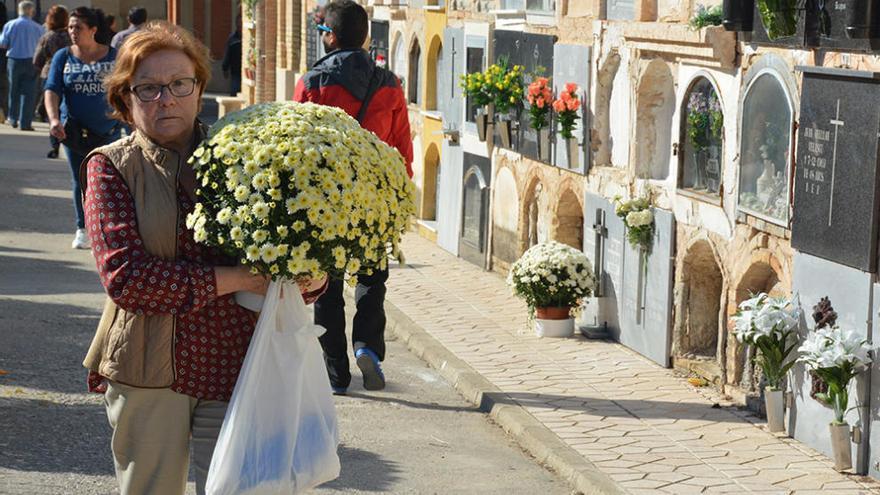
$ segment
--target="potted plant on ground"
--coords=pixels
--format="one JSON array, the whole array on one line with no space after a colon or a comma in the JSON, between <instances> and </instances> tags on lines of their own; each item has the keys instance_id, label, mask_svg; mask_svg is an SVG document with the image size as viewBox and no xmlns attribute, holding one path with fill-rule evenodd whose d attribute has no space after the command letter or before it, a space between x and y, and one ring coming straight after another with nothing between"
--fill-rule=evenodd
<instances>
[{"instance_id":1,"label":"potted plant on ground","mask_svg":"<svg viewBox=\"0 0 880 495\"><path fill-rule=\"evenodd\" d=\"M511 123L510 110L519 108L523 99L523 75L524 67L520 65L510 66L508 57L501 57L498 63L491 65L484 74L486 90L490 97L495 109L495 123L498 129L503 147L510 149L512 144Z\"/></svg>"},{"instance_id":2,"label":"potted plant on ground","mask_svg":"<svg viewBox=\"0 0 880 495\"><path fill-rule=\"evenodd\" d=\"M767 385L764 389L765 408L767 412L768 428L771 432L784 432L784 395L783 382L787 373L796 361L789 359L797 344L794 336L798 323L799 310L795 309L790 299L778 298L771 298L765 293L760 293L741 303L736 314L731 318L735 325L734 334L738 341L755 346L756 352L751 358L761 367Z\"/></svg>"},{"instance_id":3,"label":"potted plant on ground","mask_svg":"<svg viewBox=\"0 0 880 495\"><path fill-rule=\"evenodd\" d=\"M465 94L477 108L475 119L476 124L480 141L485 141L487 134L490 110L489 106L492 102L492 96L489 91L488 87L488 83L484 73L478 72L475 73L465 74L461 76L460 86L463 90Z\"/></svg>"},{"instance_id":4,"label":"potted plant on ground","mask_svg":"<svg viewBox=\"0 0 880 495\"><path fill-rule=\"evenodd\" d=\"M581 299L590 295L595 288L595 280L590 262L583 252L567 245L553 241L535 245L525 252L521 258L512 265L507 281L516 296L524 299L529 309L530 318L534 319L536 334L540 337L563 337L572 335L574 328L574 321L571 315L572 308L577 307Z\"/></svg>"},{"instance_id":5,"label":"potted plant on ground","mask_svg":"<svg viewBox=\"0 0 880 495\"><path fill-rule=\"evenodd\" d=\"M549 79L545 77L538 77L528 86L527 100L529 104L530 124L537 132L538 136L538 151L539 157L543 162L550 162L550 142L549 119L553 96Z\"/></svg>"},{"instance_id":6,"label":"potted plant on ground","mask_svg":"<svg viewBox=\"0 0 880 495\"><path fill-rule=\"evenodd\" d=\"M865 338L853 329L845 329L835 326L814 330L799 349L801 356L798 361L804 362L807 368L817 374L828 386L827 393L817 395L818 399L831 404L834 411L834 420L829 424L836 471L852 468L850 428L845 419L849 400L848 387L851 380L867 367L871 360L869 356L870 347Z\"/></svg>"},{"instance_id":7,"label":"potted plant on ground","mask_svg":"<svg viewBox=\"0 0 880 495\"><path fill-rule=\"evenodd\" d=\"M580 89L576 83L567 83L557 99L553 103L553 108L556 113L560 128L559 133L566 144L569 168L577 168L579 165L580 147L578 141L573 132L579 117L579 111L581 107L581 101L579 95Z\"/></svg>"}]
</instances>

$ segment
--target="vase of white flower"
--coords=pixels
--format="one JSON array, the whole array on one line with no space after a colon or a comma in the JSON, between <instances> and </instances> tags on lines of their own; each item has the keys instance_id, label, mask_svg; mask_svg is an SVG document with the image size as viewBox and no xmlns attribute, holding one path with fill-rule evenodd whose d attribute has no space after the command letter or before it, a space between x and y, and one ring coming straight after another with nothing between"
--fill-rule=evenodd
<instances>
[{"instance_id":1,"label":"vase of white flower","mask_svg":"<svg viewBox=\"0 0 880 495\"><path fill-rule=\"evenodd\" d=\"M784 422L784 412L783 391L767 386L764 390L765 407L767 416L768 430L775 433L785 431Z\"/></svg>"},{"instance_id":2,"label":"vase of white flower","mask_svg":"<svg viewBox=\"0 0 880 495\"><path fill-rule=\"evenodd\" d=\"M618 217L622 219L626 228L626 236L631 245L635 248L643 248L647 254L650 252L650 248L653 240L654 222L654 217L649 198L637 198L626 201L621 201L620 197L615 197L615 212Z\"/></svg>"},{"instance_id":3,"label":"vase of white flower","mask_svg":"<svg viewBox=\"0 0 880 495\"><path fill-rule=\"evenodd\" d=\"M843 471L852 467L852 450L850 428L849 424L845 423L840 424L830 423L829 427L832 446L832 450L834 458L834 468L838 471Z\"/></svg>"},{"instance_id":4,"label":"vase of white flower","mask_svg":"<svg viewBox=\"0 0 880 495\"><path fill-rule=\"evenodd\" d=\"M797 360L805 363L806 367L820 377L828 386L828 393L816 393L816 398L831 405L834 411L834 420L830 425L830 429L836 470L841 471L850 468L852 463L849 427L845 419L849 401L848 388L851 380L867 368L871 361L870 346L860 333L852 329L844 329L835 326L818 329L812 332L798 350L802 356Z\"/></svg>"},{"instance_id":5,"label":"vase of white flower","mask_svg":"<svg viewBox=\"0 0 880 495\"><path fill-rule=\"evenodd\" d=\"M784 432L784 397L783 380L796 361L788 359L796 346L794 334L798 324L799 310L794 307L792 300L783 298L771 298L765 293L759 293L741 303L737 312L731 319L735 325L734 334L738 341L755 347L756 351L752 359L759 365L768 384L764 391L765 406L768 420L768 429L772 432Z\"/></svg>"},{"instance_id":6,"label":"vase of white flower","mask_svg":"<svg viewBox=\"0 0 880 495\"><path fill-rule=\"evenodd\" d=\"M507 280L515 295L525 300L534 321L536 334L540 337L561 337L573 335L574 321L571 315L571 308L577 306L581 299L590 295L595 285L594 275L589 261L582 251L557 242L552 241L535 245L524 253L512 266Z\"/></svg>"}]
</instances>

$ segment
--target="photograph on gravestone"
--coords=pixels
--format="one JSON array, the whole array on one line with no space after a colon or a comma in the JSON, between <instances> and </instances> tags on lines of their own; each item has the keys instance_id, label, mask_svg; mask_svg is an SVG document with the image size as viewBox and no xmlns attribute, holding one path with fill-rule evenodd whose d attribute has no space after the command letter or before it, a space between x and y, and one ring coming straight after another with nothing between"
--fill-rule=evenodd
<instances>
[{"instance_id":1,"label":"photograph on gravestone","mask_svg":"<svg viewBox=\"0 0 880 495\"><path fill-rule=\"evenodd\" d=\"M535 77L552 77L554 68L554 52L555 36L525 33L523 37L522 49L520 51L520 64L525 67L524 86L526 90ZM519 124L516 135L518 144L517 150L524 155L534 160L539 160L537 131L529 125L529 103L524 100L517 120Z\"/></svg>"},{"instance_id":2,"label":"photograph on gravestone","mask_svg":"<svg viewBox=\"0 0 880 495\"><path fill-rule=\"evenodd\" d=\"M486 253L488 237L489 200L491 172L491 163L488 158L464 152L463 186L461 230L459 246L459 253L462 258L481 267L486 267Z\"/></svg>"},{"instance_id":3,"label":"photograph on gravestone","mask_svg":"<svg viewBox=\"0 0 880 495\"><path fill-rule=\"evenodd\" d=\"M591 48L587 46L577 45L567 45L556 43L554 47L554 60L558 62L553 65L552 79L554 94L558 95L564 88L566 83L576 83L581 89L590 87ZM551 123L551 142L554 142L554 164L559 167L585 174L589 167L590 160L589 131L591 123L588 97L588 93L584 92L582 104L582 118L577 121L573 133L579 144L578 150L580 155L575 163L569 163L567 150L564 141L558 134L558 127L555 121Z\"/></svg>"},{"instance_id":4,"label":"photograph on gravestone","mask_svg":"<svg viewBox=\"0 0 880 495\"><path fill-rule=\"evenodd\" d=\"M877 263L878 207L880 196L878 192L878 133L880 129L880 114L875 105L866 103L880 101L880 73L798 66L796 69L804 72L794 184L794 205L792 223L792 247L799 251L868 272L875 272Z\"/></svg>"},{"instance_id":5,"label":"photograph on gravestone","mask_svg":"<svg viewBox=\"0 0 880 495\"><path fill-rule=\"evenodd\" d=\"M370 54L373 60L380 64L387 64L389 56L389 25L388 21L372 20L370 30Z\"/></svg>"},{"instance_id":6,"label":"photograph on gravestone","mask_svg":"<svg viewBox=\"0 0 880 495\"><path fill-rule=\"evenodd\" d=\"M520 31L502 30L495 30L493 37L493 64L502 64L505 60L508 68L512 68L516 65L522 65L521 54L524 34ZM519 150L519 142L517 133L514 128L517 122L517 107L513 106L509 111L503 114L495 108L494 119L495 123L494 130L494 147L504 147L500 132L501 128L500 122L504 121L510 123L511 137L511 150L515 151Z\"/></svg>"}]
</instances>

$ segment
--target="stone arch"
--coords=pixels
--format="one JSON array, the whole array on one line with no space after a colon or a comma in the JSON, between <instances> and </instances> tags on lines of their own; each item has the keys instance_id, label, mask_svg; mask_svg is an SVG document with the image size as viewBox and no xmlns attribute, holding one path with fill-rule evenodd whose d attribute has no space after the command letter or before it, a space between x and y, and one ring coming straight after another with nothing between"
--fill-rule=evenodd
<instances>
[{"instance_id":1,"label":"stone arch","mask_svg":"<svg viewBox=\"0 0 880 495\"><path fill-rule=\"evenodd\" d=\"M558 200L556 204L554 221L555 225L554 240L573 247L579 250L583 250L583 227L584 221L583 206L577 194L570 188L565 188Z\"/></svg>"},{"instance_id":2,"label":"stone arch","mask_svg":"<svg viewBox=\"0 0 880 495\"><path fill-rule=\"evenodd\" d=\"M428 54L425 77L426 88L425 89L425 101L426 109L431 110L438 110L438 91L440 71L442 56L442 42L440 36L434 36L429 43Z\"/></svg>"},{"instance_id":3,"label":"stone arch","mask_svg":"<svg viewBox=\"0 0 880 495\"><path fill-rule=\"evenodd\" d=\"M520 216L519 211L520 204L516 178L513 171L510 167L504 166L499 168L494 178L492 192L494 196L492 213L493 217L492 248L494 257L506 263L511 263L517 260L522 252L520 243L517 234Z\"/></svg>"},{"instance_id":4,"label":"stone arch","mask_svg":"<svg viewBox=\"0 0 880 495\"><path fill-rule=\"evenodd\" d=\"M420 79L422 50L420 41L417 36L413 36L410 45L408 60L407 82L408 94L408 102L414 104L421 104L422 100L422 94L420 86Z\"/></svg>"},{"instance_id":5,"label":"stone arch","mask_svg":"<svg viewBox=\"0 0 880 495\"><path fill-rule=\"evenodd\" d=\"M610 166L613 143L611 135L611 121L610 117L611 107L611 100L614 80L620 66L621 57L617 50L612 50L607 56L597 77L596 102L596 130L599 140L593 144L596 155L596 164L600 166Z\"/></svg>"},{"instance_id":6,"label":"stone arch","mask_svg":"<svg viewBox=\"0 0 880 495\"><path fill-rule=\"evenodd\" d=\"M388 68L396 75L401 78L405 78L406 74L407 61L406 46L403 32L398 31L394 33Z\"/></svg>"},{"instance_id":7,"label":"stone arch","mask_svg":"<svg viewBox=\"0 0 880 495\"><path fill-rule=\"evenodd\" d=\"M522 249L524 251L535 244L549 240L549 235L551 219L551 212L549 206L549 194L539 176L535 175L529 181L523 199L521 213L523 229L520 238Z\"/></svg>"},{"instance_id":8,"label":"stone arch","mask_svg":"<svg viewBox=\"0 0 880 495\"><path fill-rule=\"evenodd\" d=\"M678 187L716 196L720 194L723 175L725 139L724 132L724 106L722 96L718 86L711 74L702 70L697 72L689 82L683 96L680 109L680 133ZM689 107L693 96L696 102L708 102L715 98L721 112L722 124L719 135L715 136L707 131L700 134L705 148L699 149L689 135Z\"/></svg>"},{"instance_id":9,"label":"stone arch","mask_svg":"<svg viewBox=\"0 0 880 495\"><path fill-rule=\"evenodd\" d=\"M674 339L677 354L688 359L708 360L717 363L718 359L719 342L723 341L721 324L723 304L724 278L717 254L708 240L700 238L690 245L682 259L680 272L681 278L678 290L678 305L680 309Z\"/></svg>"},{"instance_id":10,"label":"stone arch","mask_svg":"<svg viewBox=\"0 0 880 495\"><path fill-rule=\"evenodd\" d=\"M437 215L438 201L437 194L439 182L440 158L440 154L436 143L430 143L426 151L424 157L423 182L421 208L421 218L425 220L437 220Z\"/></svg>"},{"instance_id":11,"label":"stone arch","mask_svg":"<svg viewBox=\"0 0 880 495\"><path fill-rule=\"evenodd\" d=\"M668 63L660 58L651 61L646 68L638 86L635 138L633 144L635 151L635 172L637 177L658 180L668 179L670 171L670 162L672 143L671 131L673 126L673 118L675 111L675 93L673 76Z\"/></svg>"},{"instance_id":12,"label":"stone arch","mask_svg":"<svg viewBox=\"0 0 880 495\"><path fill-rule=\"evenodd\" d=\"M768 255L766 260L760 260L752 263L739 279L735 287L735 301L737 305L755 294L763 292L775 297L785 296L787 291L782 280L782 275L772 265L780 266ZM745 390L751 392L757 392L761 377L759 369L750 363L753 349L749 349L734 339L730 339L728 350L728 382L738 384Z\"/></svg>"}]
</instances>

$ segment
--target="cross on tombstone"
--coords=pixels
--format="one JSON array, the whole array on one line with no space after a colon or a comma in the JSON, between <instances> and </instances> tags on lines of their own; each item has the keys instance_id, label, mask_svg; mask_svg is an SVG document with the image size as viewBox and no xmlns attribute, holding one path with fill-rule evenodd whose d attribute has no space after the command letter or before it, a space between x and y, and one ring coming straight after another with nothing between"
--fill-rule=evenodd
<instances>
[{"instance_id":1,"label":"cross on tombstone","mask_svg":"<svg viewBox=\"0 0 880 495\"><path fill-rule=\"evenodd\" d=\"M840 120L840 99L837 99L836 106L836 114L835 118L830 120L830 124L833 125L835 130L832 157L832 165L830 189L829 211L828 224L831 227L832 219L834 190L837 147L839 127L844 126L844 121Z\"/></svg>"},{"instance_id":2,"label":"cross on tombstone","mask_svg":"<svg viewBox=\"0 0 880 495\"><path fill-rule=\"evenodd\" d=\"M451 40L451 69L450 74L453 79L452 83L450 86L450 96L451 100L455 96L456 84L455 78L456 56L458 53L455 43L455 39L454 36Z\"/></svg>"},{"instance_id":3,"label":"cross on tombstone","mask_svg":"<svg viewBox=\"0 0 880 495\"><path fill-rule=\"evenodd\" d=\"M604 282L603 271L604 263L605 241L608 235L608 231L605 221L605 211L601 208L595 209L595 222L592 226L594 231L595 241L594 245L595 247L594 257L595 263L594 270L594 274L596 281L596 289L594 295L598 297L604 295Z\"/></svg>"}]
</instances>

